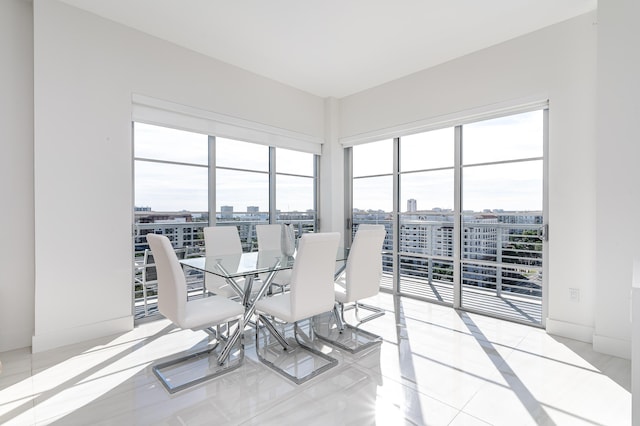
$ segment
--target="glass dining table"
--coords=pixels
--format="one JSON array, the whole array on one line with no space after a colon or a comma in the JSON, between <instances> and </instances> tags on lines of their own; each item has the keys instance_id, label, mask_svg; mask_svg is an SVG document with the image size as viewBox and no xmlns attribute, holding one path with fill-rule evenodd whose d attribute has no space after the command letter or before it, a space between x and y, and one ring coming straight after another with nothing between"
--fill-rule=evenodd
<instances>
[{"instance_id":1,"label":"glass dining table","mask_svg":"<svg viewBox=\"0 0 640 426\"><path fill-rule=\"evenodd\" d=\"M269 289L277 273L283 270L292 269L295 262L295 253L288 255L278 250L265 250L239 254L207 256L179 260L182 265L207 273L213 274L224 278L229 285L240 297L245 308L245 312L240 325L228 341L218 357L218 363L223 364L234 346L237 342L255 311L255 302L264 296ZM341 264L336 269L336 277L345 269L348 250L340 246L336 254L336 262ZM254 291L253 286L257 275L263 276L259 289ZM238 278L245 278L243 287L238 282Z\"/></svg>"}]
</instances>

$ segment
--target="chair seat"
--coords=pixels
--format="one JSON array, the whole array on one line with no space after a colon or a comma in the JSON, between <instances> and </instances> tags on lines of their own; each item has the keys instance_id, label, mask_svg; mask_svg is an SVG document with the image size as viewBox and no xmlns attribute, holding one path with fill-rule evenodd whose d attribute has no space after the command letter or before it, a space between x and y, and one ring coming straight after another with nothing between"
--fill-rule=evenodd
<instances>
[{"instance_id":1,"label":"chair seat","mask_svg":"<svg viewBox=\"0 0 640 426\"><path fill-rule=\"evenodd\" d=\"M224 323L244 314L244 307L241 305L222 296L212 296L208 297L189 301L185 307L185 313L183 323L179 327L195 330L201 329L209 327L213 323Z\"/></svg>"},{"instance_id":2,"label":"chair seat","mask_svg":"<svg viewBox=\"0 0 640 426\"><path fill-rule=\"evenodd\" d=\"M293 317L291 310L291 301L289 292L284 294L277 295L262 299L256 302L255 306L257 311L265 312L287 322L293 322L297 321Z\"/></svg>"},{"instance_id":3,"label":"chair seat","mask_svg":"<svg viewBox=\"0 0 640 426\"><path fill-rule=\"evenodd\" d=\"M294 313L292 309L290 293L284 293L259 300L256 304L256 311L262 312L276 317L287 322L291 323L329 311L333 308L333 301L331 300L322 305L318 304L311 306L297 306Z\"/></svg>"}]
</instances>

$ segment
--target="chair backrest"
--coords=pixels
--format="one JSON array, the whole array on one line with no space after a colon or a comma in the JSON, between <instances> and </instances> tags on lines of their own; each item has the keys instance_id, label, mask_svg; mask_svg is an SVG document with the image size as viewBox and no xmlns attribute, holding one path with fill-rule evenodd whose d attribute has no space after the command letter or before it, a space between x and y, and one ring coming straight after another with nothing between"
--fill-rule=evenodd
<instances>
[{"instance_id":1,"label":"chair backrest","mask_svg":"<svg viewBox=\"0 0 640 426\"><path fill-rule=\"evenodd\" d=\"M298 249L292 272L290 285L291 313L295 321L313 316L331 310L334 304L334 276L337 252L340 236L339 232L326 233L304 234L299 241Z\"/></svg>"},{"instance_id":2,"label":"chair backrest","mask_svg":"<svg viewBox=\"0 0 640 426\"><path fill-rule=\"evenodd\" d=\"M162 235L148 234L147 240L154 255L156 268L158 275L158 309L162 315L169 319L177 325L182 326L185 314L185 307L187 300L187 293L186 280L178 259L168 238Z\"/></svg>"},{"instance_id":3,"label":"chair backrest","mask_svg":"<svg viewBox=\"0 0 640 426\"><path fill-rule=\"evenodd\" d=\"M205 252L208 257L219 255L237 254L242 253L242 246L238 230L235 226L216 226L212 227L207 227L203 228L205 244Z\"/></svg>"},{"instance_id":4,"label":"chair backrest","mask_svg":"<svg viewBox=\"0 0 640 426\"><path fill-rule=\"evenodd\" d=\"M346 275L346 301L351 302L376 295L379 291L380 281L382 273L382 248L386 232L384 225L360 225L357 231L350 250L345 271Z\"/></svg>"},{"instance_id":5,"label":"chair backrest","mask_svg":"<svg viewBox=\"0 0 640 426\"><path fill-rule=\"evenodd\" d=\"M255 227L257 236L258 248L259 251L270 250L281 250L282 226L281 224L262 224Z\"/></svg>"},{"instance_id":6,"label":"chair backrest","mask_svg":"<svg viewBox=\"0 0 640 426\"><path fill-rule=\"evenodd\" d=\"M207 257L234 255L238 255L238 262L243 251L237 226L215 226L213 227L207 227L203 228L205 245L205 253ZM208 291L228 297L236 296L234 291L230 288L224 278L214 274L205 273L205 286Z\"/></svg>"}]
</instances>

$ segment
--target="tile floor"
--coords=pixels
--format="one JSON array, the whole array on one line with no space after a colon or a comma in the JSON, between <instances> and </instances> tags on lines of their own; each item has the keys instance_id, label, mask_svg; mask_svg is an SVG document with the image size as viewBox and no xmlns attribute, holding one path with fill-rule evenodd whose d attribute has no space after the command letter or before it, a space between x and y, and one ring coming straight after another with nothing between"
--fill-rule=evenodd
<instances>
[{"instance_id":1,"label":"tile floor","mask_svg":"<svg viewBox=\"0 0 640 426\"><path fill-rule=\"evenodd\" d=\"M179 351L205 345L206 333L177 330L166 319L142 324L127 333L33 355L27 349L1 353L3 368L0 378L0 425L219 425L399 425L626 425L631 423L630 361L594 352L589 344L548 335L540 329L453 310L442 306L382 294L368 302L385 308L388 314L367 324L365 328L384 337L382 345L361 355L352 355L320 345L324 350L339 360L338 366L302 385L296 385L257 361L253 339L247 331L245 363L240 369L188 390L170 396L151 373L151 363Z\"/></svg>"}]
</instances>

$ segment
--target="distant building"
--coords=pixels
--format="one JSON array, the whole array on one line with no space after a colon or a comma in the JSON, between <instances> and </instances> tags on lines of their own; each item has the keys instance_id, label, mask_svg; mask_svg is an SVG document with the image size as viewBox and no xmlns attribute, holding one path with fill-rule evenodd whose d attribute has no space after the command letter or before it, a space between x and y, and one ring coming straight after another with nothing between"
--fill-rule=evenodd
<instances>
[{"instance_id":1,"label":"distant building","mask_svg":"<svg viewBox=\"0 0 640 426\"><path fill-rule=\"evenodd\" d=\"M233 206L221 206L221 218L224 219L232 219L233 217Z\"/></svg>"},{"instance_id":2,"label":"distant building","mask_svg":"<svg viewBox=\"0 0 640 426\"><path fill-rule=\"evenodd\" d=\"M135 210L135 223L156 223L163 222L161 223L182 222L191 222L193 218L191 212L156 212L149 210Z\"/></svg>"},{"instance_id":3,"label":"distant building","mask_svg":"<svg viewBox=\"0 0 640 426\"><path fill-rule=\"evenodd\" d=\"M407 212L416 212L417 210L417 200L415 199L408 199L407 202Z\"/></svg>"},{"instance_id":4,"label":"distant building","mask_svg":"<svg viewBox=\"0 0 640 426\"><path fill-rule=\"evenodd\" d=\"M523 214L519 212L479 213L468 211L463 213L462 228L462 249L465 260L495 261L501 252L508 247L512 237L522 234L522 225L535 225L543 223L542 212L530 212ZM424 256L453 257L456 239L454 232L454 212L438 208L430 211L419 211L409 215L404 215L400 218L399 235L399 251L405 253L414 253ZM392 240L393 219L386 214L376 214L358 209L353 209L354 233L358 225L363 223L376 224L384 224L388 235L382 250L393 251ZM490 268L467 265L464 271L464 278L472 281L479 286L489 285L492 279L495 286L495 278ZM408 255L402 262L404 273L411 275L420 275L424 267L419 265L423 260ZM384 262L385 271L391 271L391 260Z\"/></svg>"}]
</instances>

